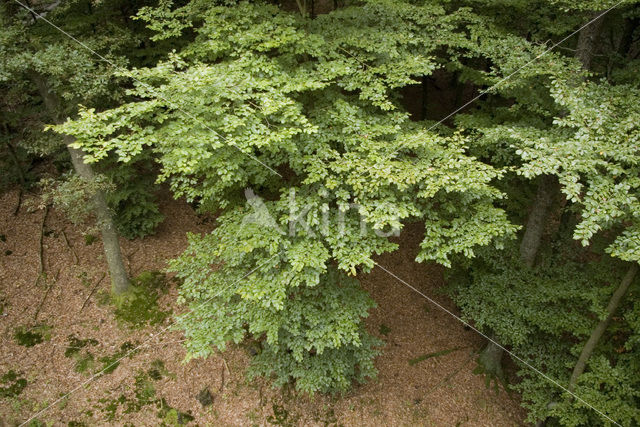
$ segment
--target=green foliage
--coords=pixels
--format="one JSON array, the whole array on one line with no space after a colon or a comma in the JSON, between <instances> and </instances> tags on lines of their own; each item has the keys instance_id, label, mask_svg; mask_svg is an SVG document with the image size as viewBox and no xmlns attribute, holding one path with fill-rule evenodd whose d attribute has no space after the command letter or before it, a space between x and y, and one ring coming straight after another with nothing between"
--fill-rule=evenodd
<instances>
[{"instance_id":1,"label":"green foliage","mask_svg":"<svg viewBox=\"0 0 640 427\"><path fill-rule=\"evenodd\" d=\"M142 156L137 156L140 157L127 164L118 163L108 159L100 163L100 168L108 179L114 185L114 189L106 194L107 203L115 214L114 219L120 235L129 239L140 238L152 234L157 226L164 218L160 212L156 202L154 179L151 169L152 165L151 160Z\"/></svg>"},{"instance_id":2,"label":"green foliage","mask_svg":"<svg viewBox=\"0 0 640 427\"><path fill-rule=\"evenodd\" d=\"M98 176L94 181L87 181L74 174L67 173L57 180L49 178L42 179L40 182L42 189L42 204L53 204L56 208L61 210L74 225L84 225L93 230L92 224L94 208L93 196L99 191L107 191L113 189L112 185L106 180L104 176Z\"/></svg>"},{"instance_id":3,"label":"green foliage","mask_svg":"<svg viewBox=\"0 0 640 427\"><path fill-rule=\"evenodd\" d=\"M416 260L456 266L453 293L465 316L479 327L490 329L519 355L538 357L536 365L564 384L581 346L603 312L620 275L620 261L640 262L639 84L637 70L637 1L623 1L603 22L607 37L594 37L592 70L586 71L573 55L573 30L616 3L608 0L573 2L562 0L468 0L459 2L374 0L348 4L316 18L265 2L160 2L157 7L135 2L139 13L132 25L108 32L105 23L116 14L111 0L97 6L89 44L116 61L133 65L114 74L111 65L90 65L87 53L71 50L37 22L28 31L15 23L29 17L3 5L3 48L8 60L0 66L0 82L16 81L2 109L15 105L36 124L44 120L34 107L46 100L24 97L34 91L30 68L45 79L50 89L69 103L56 109L69 116L82 103L77 116L52 129L75 138L74 146L86 151L88 160L103 166L119 189L110 196L112 207L120 213L119 228L131 237L151 232L160 219L149 186L153 160L159 167L158 181L167 181L175 196L199 203L200 210L218 214L218 227L206 236L189 235L189 248L169 266L184 281L179 297L191 310L177 319L187 338L187 361L249 338L259 346L249 371L308 392L342 390L375 374L372 361L380 344L362 326L369 309L375 305L354 277L373 268L375 255L398 249L388 232L401 231L407 222L424 222L424 236ZM637 295L631 292L580 379L576 392L627 426L637 423L637 332L639 323ZM547 225L541 262L534 270L521 267L513 237L526 220L533 198L532 184L542 175L556 175L566 198ZM436 72L455 81L454 88L463 99L466 92L483 94L472 107L456 102L464 111L445 125L427 120L413 121L402 102L401 89L426 82ZM560 398L559 391L525 369L519 386L532 421L551 415L563 425L597 425L601 420L580 402ZM135 291L118 302L117 315L139 326L164 320L156 304L162 292L137 282ZM146 41L176 48L161 59L142 60L131 36L142 25ZM74 3L50 15L67 29L89 34ZM24 49L23 36L34 29L45 47ZM562 40L564 49L548 52L551 43ZM72 81L70 63L79 69ZM33 151L48 144L29 143ZM558 404L547 408L550 397Z\"/></svg>"},{"instance_id":4,"label":"green foliage","mask_svg":"<svg viewBox=\"0 0 640 427\"><path fill-rule=\"evenodd\" d=\"M452 254L474 255L474 247L495 243L517 230L493 203L504 195L490 185L502 172L468 155L463 135L435 132L410 122L394 90L412 84L441 65L435 53L448 48L454 56L476 48L463 28L476 22L466 9L447 11L439 5L376 1L340 9L311 21L263 3L222 6L191 3L181 8L145 9L140 15L152 28L170 31L158 37L176 36L189 27L196 35L193 42L155 67L130 70L126 75L135 80L130 94L138 99L110 110L82 109L79 119L56 127L56 131L72 135L93 162L115 155L126 164L151 151L161 166L160 179L168 181L175 195L200 200L201 210L225 209L218 228L208 237L190 237L190 249L170 267L183 279L182 298L191 303L192 312L180 319L189 340L187 358L209 355L212 345L222 349L228 341L240 342L248 333L263 342L262 350L254 359L253 374L276 375L275 385L293 381L303 391L345 390L352 380L362 380L375 372L371 361L377 341L364 331L361 320L373 304L356 282L346 277L373 268L372 255L396 249L382 230L401 229L405 220L420 220L426 223L425 240L417 260L433 260L448 265ZM239 205L237 194L248 186L260 187L275 197L265 205L274 220L272 229L245 223L252 204ZM288 238L281 229L299 217L305 223ZM289 182L274 180L274 170L288 170ZM246 284L241 276L258 266ZM360 233L360 217L369 232Z\"/></svg>"},{"instance_id":5,"label":"green foliage","mask_svg":"<svg viewBox=\"0 0 640 427\"><path fill-rule=\"evenodd\" d=\"M116 225L120 234L129 239L141 237L152 234L156 227L163 219L155 201L153 177L149 173L150 161L143 159L127 164L118 164L108 159L101 163L99 168L102 173L94 181L88 182L75 174L67 173L57 180L46 178L40 181L43 203L50 203L65 213L68 219L76 225L84 225L91 227L94 209L93 195L99 191L105 192L108 205L114 212Z\"/></svg>"},{"instance_id":6,"label":"green foliage","mask_svg":"<svg viewBox=\"0 0 640 427\"><path fill-rule=\"evenodd\" d=\"M513 247L507 247L504 252L483 251L465 275L460 271L451 277L455 298L467 318L474 321L476 326L494 331L503 345L510 346L515 354L528 361L554 379L566 384L578 354L598 320L603 318L608 300L621 279L622 271L614 260L603 254L597 255L581 249L574 243L564 244L547 254L535 269L529 269L522 265ZM628 341L635 333L628 335L632 325L625 320L633 318L632 302L638 298L634 296L625 306L625 319L619 317L608 330L607 337L589 362L589 371L581 376L576 394L623 425L634 425L640 415L638 409L637 377L631 374L637 367L638 347ZM550 416L555 417L563 425L597 425L602 418L582 402L565 398L556 386L546 381L526 366L516 361L522 367L518 374L522 380L512 388L521 392L532 422ZM550 396L555 396L556 403L549 409ZM595 258L600 260L584 263L585 258Z\"/></svg>"},{"instance_id":7,"label":"green foliage","mask_svg":"<svg viewBox=\"0 0 640 427\"><path fill-rule=\"evenodd\" d=\"M294 379L298 389L307 392L341 390L347 388L353 379L361 381L375 372L371 359L379 342L364 331L361 321L373 303L355 281L333 267L326 268L321 260L315 260L315 266L300 262L302 256L309 256L313 245L303 250L304 238L288 251L290 259L287 263L270 241L248 230L243 232L254 234L256 248L245 247L241 253L228 244L247 245L247 241L237 240L228 243L228 233L237 226L231 222L218 227L211 235L203 237L190 236L190 249L180 258L172 262L171 266L184 281L181 291L182 297L191 301L191 312L178 318L188 337L188 358L207 355L212 351L211 343L223 350L227 341L240 342L248 333L262 340L262 350L253 358L251 371L252 375L276 376L275 385L283 385ZM276 252L263 257L268 260L244 281L244 268L229 268L235 266L250 266L264 250ZM228 268L213 270L209 267L222 261ZM280 235L272 230L261 228L273 238Z\"/></svg>"}]
</instances>

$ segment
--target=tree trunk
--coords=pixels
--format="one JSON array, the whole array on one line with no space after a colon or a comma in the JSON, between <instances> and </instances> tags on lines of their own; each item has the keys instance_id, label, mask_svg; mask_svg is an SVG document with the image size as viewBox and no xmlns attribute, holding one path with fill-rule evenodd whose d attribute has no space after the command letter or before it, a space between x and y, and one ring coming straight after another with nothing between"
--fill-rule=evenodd
<instances>
[{"instance_id":1,"label":"tree trunk","mask_svg":"<svg viewBox=\"0 0 640 427\"><path fill-rule=\"evenodd\" d=\"M607 307L607 317L599 322L597 326L593 329L591 335L582 350L569 381L568 390L572 392L580 375L584 372L587 362L609 324L623 297L626 294L638 271L638 263L633 262L621 283L614 293Z\"/></svg>"},{"instance_id":2,"label":"tree trunk","mask_svg":"<svg viewBox=\"0 0 640 427\"><path fill-rule=\"evenodd\" d=\"M558 181L556 177L552 175L543 175L540 180L536 196L525 227L525 232L520 245L520 257L523 263L529 268L533 267L537 255L553 201L558 191Z\"/></svg>"},{"instance_id":3,"label":"tree trunk","mask_svg":"<svg viewBox=\"0 0 640 427\"><path fill-rule=\"evenodd\" d=\"M93 195L94 208L99 229L100 228L102 237L104 250L111 278L112 289L115 294L121 294L125 292L129 289L129 280L124 265L119 243L117 231L103 191L99 190ZM91 181L96 178L90 165L84 162L84 154L82 150L74 148L69 145L74 142L72 137L65 137L65 142L75 170L78 175L86 181Z\"/></svg>"},{"instance_id":4,"label":"tree trunk","mask_svg":"<svg viewBox=\"0 0 640 427\"><path fill-rule=\"evenodd\" d=\"M522 261L527 267L532 268L534 264L537 255L548 218L550 209L558 191L558 181L556 177L551 175L544 175L540 180L538 187L537 194L535 199L525 227L525 232L520 247L520 257ZM490 340L480 354L478 361L484 371L485 372L496 377L501 380L504 380L502 365L502 361L504 350ZM491 337L495 341L495 337Z\"/></svg>"},{"instance_id":5,"label":"tree trunk","mask_svg":"<svg viewBox=\"0 0 640 427\"><path fill-rule=\"evenodd\" d=\"M580 30L577 44L575 57L581 62L583 67L588 71L591 67L592 62L595 52L596 42L601 30L602 24L604 20L602 17L594 19L599 16L604 12L597 12L589 17L589 21L596 19L581 30Z\"/></svg>"},{"instance_id":6,"label":"tree trunk","mask_svg":"<svg viewBox=\"0 0 640 427\"><path fill-rule=\"evenodd\" d=\"M100 228L103 241L103 245L111 280L113 294L121 294L127 291L130 285L122 257L117 231L103 191L99 190L93 196L94 208L98 227ZM94 173L90 165L84 162L84 152L71 146L74 141L72 136L65 136L64 141L71 158L74 169L78 176L87 181L93 181L95 177ZM33 74L32 78L38 88L47 109L54 120L59 121L60 102L56 95L50 91L43 77L38 74Z\"/></svg>"},{"instance_id":7,"label":"tree trunk","mask_svg":"<svg viewBox=\"0 0 640 427\"><path fill-rule=\"evenodd\" d=\"M505 382L505 378L502 365L502 360L504 352L503 348L502 348L493 342L497 340L497 338L493 333L490 337L491 339L480 353L477 362L482 368L484 374L497 379L504 383Z\"/></svg>"},{"instance_id":8,"label":"tree trunk","mask_svg":"<svg viewBox=\"0 0 640 427\"><path fill-rule=\"evenodd\" d=\"M623 32L619 43L617 51L624 58L628 58L630 53L633 42L633 36L636 29L640 24L640 18L625 18L625 24L623 28Z\"/></svg>"}]
</instances>

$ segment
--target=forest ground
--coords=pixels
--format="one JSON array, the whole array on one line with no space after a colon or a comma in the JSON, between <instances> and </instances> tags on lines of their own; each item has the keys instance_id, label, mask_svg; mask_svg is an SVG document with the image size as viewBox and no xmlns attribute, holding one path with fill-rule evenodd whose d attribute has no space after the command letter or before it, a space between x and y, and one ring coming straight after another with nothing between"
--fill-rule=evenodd
<instances>
[{"instance_id":1,"label":"forest ground","mask_svg":"<svg viewBox=\"0 0 640 427\"><path fill-rule=\"evenodd\" d=\"M249 359L247 346L230 346L226 352L184 363L183 333L168 328L172 316L155 325L136 330L116 321L108 300L109 283L100 238L92 243L58 211L50 209L43 227L44 210L28 208L38 201L35 195L26 195L18 214L13 216L19 195L17 189L0 195L0 398L0 425L18 425L71 390L77 389L37 418L52 425L175 425L181 423L218 426L235 425L502 426L522 425L525 414L515 394L487 389L483 376L473 374L476 353L483 344L483 338L378 268L358 278L378 303L366 322L368 329L386 343L375 363L380 377L341 396L299 396L289 390L273 390L265 380L247 381L244 374ZM196 215L186 202L173 200L165 193L161 198L161 209L166 218L153 236L121 243L130 276L166 268L166 261L180 254L186 247L186 232L202 233L212 229L213 219ZM421 238L419 227L408 227L402 234L400 250L377 258L379 263L455 313L455 305L442 293L443 271L435 265L416 264L413 260ZM178 313L185 309L176 305L176 284L172 281L168 292L160 298L160 308ZM143 344L138 350L121 360L113 370L90 381L92 374L126 354L129 347ZM42 235L44 277L36 283L40 268L40 240Z\"/></svg>"}]
</instances>

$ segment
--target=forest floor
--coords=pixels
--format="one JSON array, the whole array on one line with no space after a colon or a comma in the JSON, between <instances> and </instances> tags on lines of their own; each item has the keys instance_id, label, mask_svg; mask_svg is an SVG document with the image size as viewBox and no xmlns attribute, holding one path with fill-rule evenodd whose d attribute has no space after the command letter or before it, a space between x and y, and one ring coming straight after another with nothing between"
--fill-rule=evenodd
<instances>
[{"instance_id":1,"label":"forest floor","mask_svg":"<svg viewBox=\"0 0 640 427\"><path fill-rule=\"evenodd\" d=\"M248 381L244 374L249 360L248 349L243 345L229 347L225 352L184 363L183 333L169 328L174 314L185 310L176 304L176 284L171 281L168 291L159 298L158 323L135 329L117 321L108 300L109 284L100 238L94 241L52 208L45 217L44 209L28 209L29 199L38 204L35 195L27 196L17 215L13 216L19 195L16 189L0 196L0 426L21 424L45 408L32 425L189 425L236 426L243 425L489 426L523 425L524 413L515 394L486 388L483 376L473 374L476 353L483 344L482 338L434 305L378 268L358 278L378 303L366 322L370 331L387 342L376 362L380 377L341 396L300 396L290 390L274 390L265 379ZM166 217L154 236L121 243L131 277L146 271L163 271L167 261L186 249L186 232L202 233L213 229L213 220L196 215L188 204L163 196L161 209ZM440 291L444 283L440 267L413 262L421 238L418 226L403 231L401 249L376 259L382 265L455 313L455 305ZM111 365L103 375L91 376Z\"/></svg>"}]
</instances>

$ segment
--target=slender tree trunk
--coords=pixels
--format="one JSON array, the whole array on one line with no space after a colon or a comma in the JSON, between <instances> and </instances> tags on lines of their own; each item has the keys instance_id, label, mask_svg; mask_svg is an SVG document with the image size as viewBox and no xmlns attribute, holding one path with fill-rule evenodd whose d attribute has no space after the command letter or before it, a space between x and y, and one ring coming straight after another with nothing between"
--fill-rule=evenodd
<instances>
[{"instance_id":1,"label":"slender tree trunk","mask_svg":"<svg viewBox=\"0 0 640 427\"><path fill-rule=\"evenodd\" d=\"M121 294L127 291L130 285L122 257L117 231L103 191L99 190L93 196L94 208L98 227L100 228L103 241L103 245L111 279L112 291L116 294ZM78 176L89 182L94 180L95 176L91 166L84 162L84 152L71 146L74 141L73 137L67 135L64 140L74 168ZM55 121L59 121L59 101L54 93L50 92L44 79L40 75L34 74L33 79L51 116Z\"/></svg>"},{"instance_id":2,"label":"slender tree trunk","mask_svg":"<svg viewBox=\"0 0 640 427\"><path fill-rule=\"evenodd\" d=\"M97 221L101 232L105 254L111 278L112 289L115 294L121 294L125 292L129 289L129 280L124 265L119 242L117 231L103 191L97 191L93 197ZM95 176L90 165L84 162L84 153L79 149L73 148L70 144L74 142L72 137L65 137L65 142L75 170L80 177L89 182L94 180Z\"/></svg>"},{"instance_id":3,"label":"slender tree trunk","mask_svg":"<svg viewBox=\"0 0 640 427\"><path fill-rule=\"evenodd\" d=\"M522 239L520 247L520 258L525 265L530 268L534 265L535 261L549 216L550 209L559 189L557 177L550 175L544 175L540 179L535 199L525 227L525 232Z\"/></svg>"},{"instance_id":4,"label":"slender tree trunk","mask_svg":"<svg viewBox=\"0 0 640 427\"><path fill-rule=\"evenodd\" d=\"M607 317L599 322L592 332L589 338L583 348L571 376L568 387L569 392L573 390L580 375L584 372L587 362L604 333L610 322L622 299L627 292L638 271L638 263L633 262L621 283L612 296L607 307Z\"/></svg>"},{"instance_id":5,"label":"slender tree trunk","mask_svg":"<svg viewBox=\"0 0 640 427\"><path fill-rule=\"evenodd\" d=\"M548 215L554 199L559 190L559 184L556 176L546 175L541 178L534 203L525 228L525 233L521 242L520 249L520 254L522 262L529 267L533 267L540 244L546 223L548 219ZM592 22L580 31L575 56L582 64L585 71L590 69L596 48L596 43L602 28L603 18L601 17ZM602 12L597 12L590 16L589 21L601 15Z\"/></svg>"}]
</instances>

